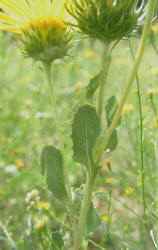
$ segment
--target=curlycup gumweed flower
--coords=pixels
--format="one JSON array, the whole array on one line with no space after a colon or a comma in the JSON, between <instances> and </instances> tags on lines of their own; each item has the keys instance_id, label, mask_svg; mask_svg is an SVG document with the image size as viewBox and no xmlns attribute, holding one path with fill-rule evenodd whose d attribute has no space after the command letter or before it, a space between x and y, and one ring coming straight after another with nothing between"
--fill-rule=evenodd
<instances>
[{"instance_id":1,"label":"curlycup gumweed flower","mask_svg":"<svg viewBox=\"0 0 158 250\"><path fill-rule=\"evenodd\" d=\"M139 19L143 13L143 5L144 7L143 0L141 6L139 4L140 0L71 0L67 7L68 12L76 19L76 25L82 33L86 34L93 38L96 38L104 42L109 42L122 39L129 36L133 30L135 30L138 26Z\"/></svg>"},{"instance_id":2,"label":"curlycup gumweed flower","mask_svg":"<svg viewBox=\"0 0 158 250\"><path fill-rule=\"evenodd\" d=\"M64 5L66 0L15 0L0 0L0 7L3 12L0 12L0 30L10 31L16 34L20 41L21 46L20 46L22 54L27 57L31 57L35 60L39 60L45 63L49 63L56 59L64 57L67 53L68 49L72 46L71 40L72 36L72 33L70 29L65 23L70 16L65 9Z\"/></svg>"}]
</instances>

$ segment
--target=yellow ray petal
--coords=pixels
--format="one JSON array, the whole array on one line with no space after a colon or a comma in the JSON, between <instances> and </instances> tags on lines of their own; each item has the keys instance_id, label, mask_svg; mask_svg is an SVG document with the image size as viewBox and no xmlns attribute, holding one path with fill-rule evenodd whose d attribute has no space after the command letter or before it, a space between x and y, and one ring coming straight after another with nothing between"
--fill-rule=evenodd
<instances>
[{"instance_id":1,"label":"yellow ray petal","mask_svg":"<svg viewBox=\"0 0 158 250\"><path fill-rule=\"evenodd\" d=\"M53 3L53 13L55 13L56 17L62 17L63 11L64 13L64 8L65 0L60 0L60 5L58 0L54 0Z\"/></svg>"},{"instance_id":2,"label":"yellow ray petal","mask_svg":"<svg viewBox=\"0 0 158 250\"><path fill-rule=\"evenodd\" d=\"M13 32L19 34L21 33L20 29L14 26L8 25L9 26L0 23L0 30L3 31L8 31Z\"/></svg>"},{"instance_id":3,"label":"yellow ray petal","mask_svg":"<svg viewBox=\"0 0 158 250\"><path fill-rule=\"evenodd\" d=\"M13 17L11 17L3 13L0 13L0 20L4 22L9 24L13 24L17 25L21 23L21 22Z\"/></svg>"},{"instance_id":4,"label":"yellow ray petal","mask_svg":"<svg viewBox=\"0 0 158 250\"><path fill-rule=\"evenodd\" d=\"M16 16L23 18L24 18L24 16L19 10L16 5L15 3L14 5L10 3L12 2L10 1L1 0L0 4L0 8L1 8L6 12L11 15Z\"/></svg>"},{"instance_id":5,"label":"yellow ray petal","mask_svg":"<svg viewBox=\"0 0 158 250\"><path fill-rule=\"evenodd\" d=\"M65 10L64 6L65 2L69 1L71 0L60 0L60 4L58 0L15 0L0 0L0 8L2 8L5 13L1 14L0 17L1 24L10 25L13 27L15 24L15 31L17 28L19 24L19 27L23 28L33 21L41 19L51 19L49 18L56 19L65 20L68 14Z\"/></svg>"}]
</instances>

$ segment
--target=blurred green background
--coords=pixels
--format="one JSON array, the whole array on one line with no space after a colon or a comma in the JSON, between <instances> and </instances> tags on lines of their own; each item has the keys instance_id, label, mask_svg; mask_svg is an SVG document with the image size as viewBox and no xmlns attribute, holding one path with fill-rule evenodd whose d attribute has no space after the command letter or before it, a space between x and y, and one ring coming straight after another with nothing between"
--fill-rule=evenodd
<instances>
[{"instance_id":1,"label":"blurred green background","mask_svg":"<svg viewBox=\"0 0 158 250\"><path fill-rule=\"evenodd\" d=\"M58 140L54 120L54 116L44 75L40 63L33 64L32 60L22 58L17 48L13 37L6 33L0 33L0 153L0 220L6 227L10 236L14 239L19 250L26 249L24 245L24 236L27 226L28 218L31 212L25 199L27 194L34 189L38 189L40 200L34 205L38 208L34 219L37 226L42 217L49 218L52 230L58 227L52 216L61 212L62 219L62 208L56 205L54 200L47 191L44 183L40 175L40 168L39 164L41 151L44 145L53 144L58 147ZM95 188L96 194L93 200L101 219L101 225L96 230L92 239L108 249L127 249L134 250L154 249L150 239L138 216L142 216L142 188L140 174L140 124L137 86L135 82L122 115L122 124L119 128L119 144L115 152L105 154L105 158L110 160L113 173L108 170L107 163L103 159L103 167L96 182ZM58 108L64 136L71 182L74 187L79 187L84 180L81 166L73 162L72 157L71 124L74 113L78 107L86 102L85 89L90 79L98 73L101 67L101 59L102 47L98 41L84 39L70 51L70 57L63 61L56 61L52 67L54 87L56 94ZM147 218L150 230L156 238L156 202L158 151L157 143L158 127L158 58L152 45L148 43L145 55L139 73L142 107L144 120L143 125L144 136L143 141L145 176L145 188L147 204ZM123 41L114 49L112 57L113 59L108 78L108 84L106 90L106 99L114 94L119 99L125 87L132 65L132 59L128 41ZM109 230L107 211L110 190L112 190L111 221ZM0 230L0 249L11 249L8 242ZM135 53L139 42L138 38L132 38L131 42ZM89 243L89 249L100 249L93 244ZM67 249L71 249L71 241L68 237ZM152 103L150 98L151 92L153 96ZM155 38L156 43L158 46L158 38Z\"/></svg>"}]
</instances>

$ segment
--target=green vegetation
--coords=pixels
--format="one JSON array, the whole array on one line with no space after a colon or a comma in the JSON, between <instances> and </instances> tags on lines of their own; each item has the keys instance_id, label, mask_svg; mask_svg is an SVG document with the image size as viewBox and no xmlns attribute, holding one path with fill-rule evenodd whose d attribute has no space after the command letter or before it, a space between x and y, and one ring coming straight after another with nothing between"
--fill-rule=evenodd
<instances>
[{"instance_id":1,"label":"green vegetation","mask_svg":"<svg viewBox=\"0 0 158 250\"><path fill-rule=\"evenodd\" d=\"M45 145L55 146L59 148L53 112L45 79L42 73L42 67L40 63L35 64L29 59L24 59L18 54L13 37L5 33L0 33L0 90L1 94L0 103L0 171L1 180L0 185L0 220L3 226L0 225L0 250L14 249L14 242L18 250L37 249L48 249L48 231L53 233L52 238L55 242L59 241L61 250L64 245L57 231L61 226L65 241L65 249L72 249L73 242L71 235L71 228L67 224L68 220L65 216L65 205L50 195L40 174L40 154ZM83 249L103 249L142 250L156 249L157 235L157 216L156 212L157 198L158 137L158 58L152 45L149 41L138 76L137 82L133 86L122 114L121 123L118 127L118 145L116 151L104 154L106 159L102 161L102 166L95 184L93 199L88 216L86 235L91 235L89 242L87 237L85 237ZM74 204L74 213L78 214L80 206L80 197L82 197L82 184L85 178L85 171L80 165L72 161L72 148L71 127L72 119L79 106L87 103L85 88L91 78L95 77L102 67L99 55L103 52L100 43L94 40L88 39L80 42L71 52L72 57L66 59L67 63L63 61L56 61L53 66L53 80L66 152L66 162L69 168L71 184L74 188L75 199ZM129 41L122 41L119 46L115 48L112 54L112 62L108 75L106 93L106 104L111 96L115 94L119 101L123 91L133 63ZM146 216L143 221L143 211L141 169L141 162L142 153L144 158L145 204ZM139 38L130 38L134 56L139 42ZM140 119L140 102L142 107L142 116ZM155 44L158 45L158 37L155 36ZM141 139L141 118L143 126ZM94 95L95 101L98 95ZM141 152L141 140L143 145Z\"/></svg>"}]
</instances>

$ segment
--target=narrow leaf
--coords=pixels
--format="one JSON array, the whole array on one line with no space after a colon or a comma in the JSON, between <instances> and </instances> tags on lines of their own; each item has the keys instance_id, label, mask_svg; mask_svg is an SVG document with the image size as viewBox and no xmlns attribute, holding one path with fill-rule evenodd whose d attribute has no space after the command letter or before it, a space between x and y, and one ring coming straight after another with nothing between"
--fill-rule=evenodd
<instances>
[{"instance_id":1,"label":"narrow leaf","mask_svg":"<svg viewBox=\"0 0 158 250\"><path fill-rule=\"evenodd\" d=\"M106 147L106 151L107 150L111 152L115 150L118 144L118 139L117 130L114 130L112 134Z\"/></svg>"},{"instance_id":2,"label":"narrow leaf","mask_svg":"<svg viewBox=\"0 0 158 250\"><path fill-rule=\"evenodd\" d=\"M114 95L112 96L108 99L108 102L105 108L106 112L107 122L108 127L110 127L111 124L117 110L118 106L118 102L115 96ZM118 122L117 126L121 124L121 117Z\"/></svg>"},{"instance_id":3,"label":"narrow leaf","mask_svg":"<svg viewBox=\"0 0 158 250\"><path fill-rule=\"evenodd\" d=\"M100 219L98 214L95 208L94 207L92 201L89 207L87 218L87 232L88 234L91 233L95 232L97 228L100 224Z\"/></svg>"},{"instance_id":4,"label":"narrow leaf","mask_svg":"<svg viewBox=\"0 0 158 250\"><path fill-rule=\"evenodd\" d=\"M41 156L41 169L42 175L44 175L48 188L52 193L54 196L60 200L62 199L62 200L66 201L67 196L65 184L63 167L63 163L61 154L59 150L58 150L53 146L46 146L43 150Z\"/></svg>"},{"instance_id":5,"label":"narrow leaf","mask_svg":"<svg viewBox=\"0 0 158 250\"><path fill-rule=\"evenodd\" d=\"M95 108L89 105L85 105L81 107L80 107L74 117L73 123L72 126L72 130L73 150L73 157L75 161L82 164L88 168L88 169L96 167L93 158L93 148L95 144L96 140L100 133L100 119L96 112Z\"/></svg>"},{"instance_id":6,"label":"narrow leaf","mask_svg":"<svg viewBox=\"0 0 158 250\"><path fill-rule=\"evenodd\" d=\"M116 98L113 94L113 96L111 96L108 100L107 104L105 108L106 112L107 125L109 128L111 124L116 113L118 107L118 103ZM115 150L118 144L118 141L117 130L115 129L112 134L106 147L106 151L107 150L111 152ZM120 125L121 123L121 116L118 122L116 127Z\"/></svg>"},{"instance_id":7,"label":"narrow leaf","mask_svg":"<svg viewBox=\"0 0 158 250\"><path fill-rule=\"evenodd\" d=\"M91 79L87 88L87 94L86 92L87 99L91 104L93 100L93 96L95 92L101 83L102 81L102 72L103 71L99 72L99 74L95 76L95 77Z\"/></svg>"}]
</instances>

